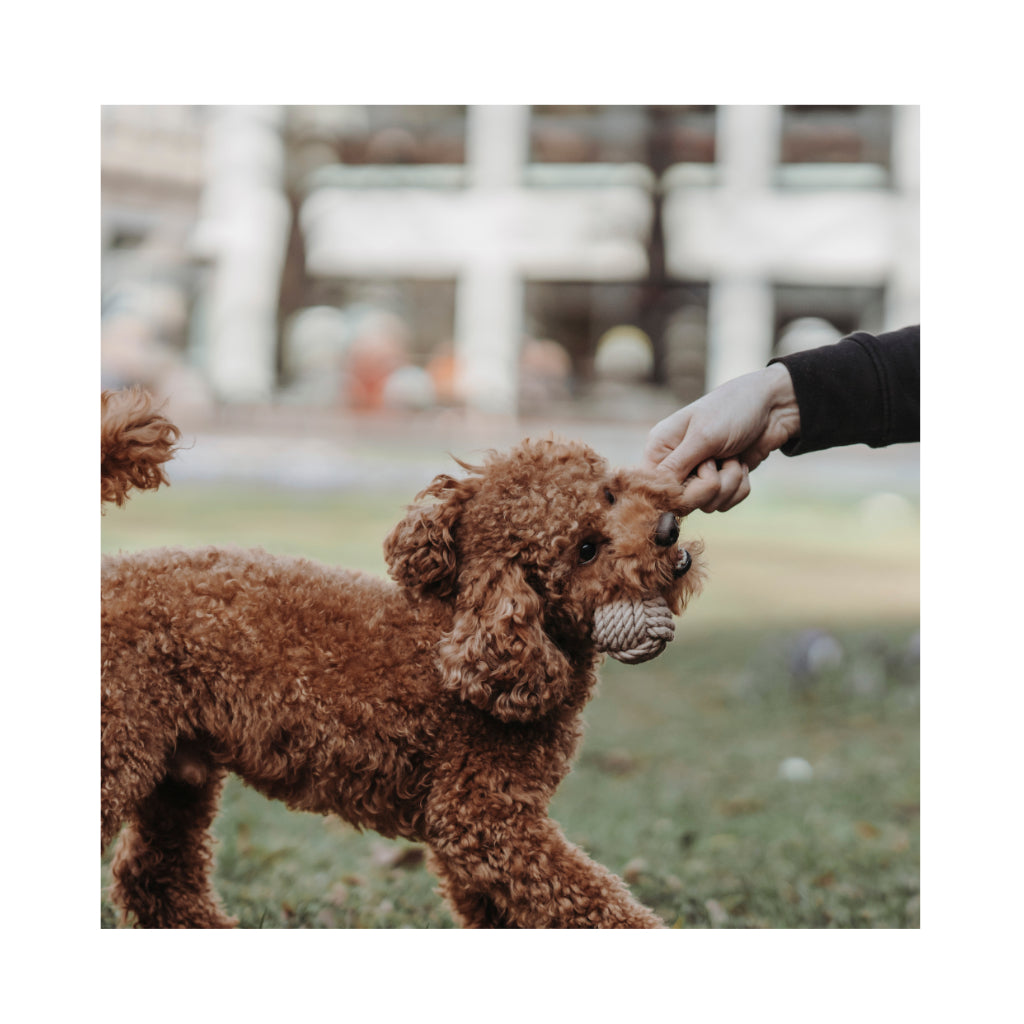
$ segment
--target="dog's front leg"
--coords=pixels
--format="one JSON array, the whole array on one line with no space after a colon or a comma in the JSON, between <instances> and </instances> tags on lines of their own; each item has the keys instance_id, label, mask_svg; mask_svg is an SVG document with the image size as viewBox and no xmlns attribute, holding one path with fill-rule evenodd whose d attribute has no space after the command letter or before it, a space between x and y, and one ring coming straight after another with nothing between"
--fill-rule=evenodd
<instances>
[{"instance_id":1,"label":"dog's front leg","mask_svg":"<svg viewBox=\"0 0 1024 1024\"><path fill-rule=\"evenodd\" d=\"M565 838L555 823L548 818L511 816L487 829L478 823L457 827L433 843L430 865L442 880L442 892L452 905L461 924L470 927L557 928L665 928L660 918L632 897L622 880L587 856Z\"/></svg>"},{"instance_id":2,"label":"dog's front leg","mask_svg":"<svg viewBox=\"0 0 1024 1024\"><path fill-rule=\"evenodd\" d=\"M427 866L440 880L439 893L448 903L458 924L465 928L512 928L517 926L510 923L505 915L484 890L473 890L465 888L459 880L459 872L449 870L443 858L430 850L427 856Z\"/></svg>"}]
</instances>

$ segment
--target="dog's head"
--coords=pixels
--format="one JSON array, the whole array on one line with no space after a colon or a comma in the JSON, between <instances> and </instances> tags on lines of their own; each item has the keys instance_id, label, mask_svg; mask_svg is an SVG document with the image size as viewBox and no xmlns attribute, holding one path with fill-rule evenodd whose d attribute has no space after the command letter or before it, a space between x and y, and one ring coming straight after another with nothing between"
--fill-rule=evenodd
<instances>
[{"instance_id":1,"label":"dog's head","mask_svg":"<svg viewBox=\"0 0 1024 1024\"><path fill-rule=\"evenodd\" d=\"M544 714L567 696L575 665L591 663L595 651L604 649L616 656L615 642L634 643L635 635L616 642L605 622L609 608L641 606L662 608L670 624L700 585L699 543L679 544L678 519L689 512L682 486L641 470L611 471L604 460L582 443L547 440L524 442L506 454L491 453L481 467L462 464L469 476L439 476L422 493L384 543L390 574L399 584L431 593L454 604L453 628L443 638L438 652L445 683L475 705L506 721L526 721Z\"/></svg>"}]
</instances>

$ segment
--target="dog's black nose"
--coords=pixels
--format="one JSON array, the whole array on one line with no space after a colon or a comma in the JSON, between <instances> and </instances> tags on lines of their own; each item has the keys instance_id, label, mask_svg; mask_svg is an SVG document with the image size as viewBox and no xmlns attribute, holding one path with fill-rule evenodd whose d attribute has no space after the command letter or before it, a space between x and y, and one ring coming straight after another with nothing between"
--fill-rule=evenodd
<instances>
[{"instance_id":1,"label":"dog's black nose","mask_svg":"<svg viewBox=\"0 0 1024 1024\"><path fill-rule=\"evenodd\" d=\"M679 528L674 515L669 512L665 512L659 519L655 535L655 540L658 545L663 547L667 547L675 544L679 536Z\"/></svg>"}]
</instances>

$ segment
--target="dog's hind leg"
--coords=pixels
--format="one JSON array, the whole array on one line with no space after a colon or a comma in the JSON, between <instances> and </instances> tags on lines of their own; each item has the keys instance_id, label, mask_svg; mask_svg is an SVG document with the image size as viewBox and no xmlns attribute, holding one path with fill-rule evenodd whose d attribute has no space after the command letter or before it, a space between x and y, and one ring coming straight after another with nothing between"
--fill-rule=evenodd
<instances>
[{"instance_id":1,"label":"dog's hind leg","mask_svg":"<svg viewBox=\"0 0 1024 1024\"><path fill-rule=\"evenodd\" d=\"M168 752L172 740L147 735L118 737L116 741L108 737L105 728L101 764L101 853L105 852L123 824L134 817L137 809L167 772Z\"/></svg>"},{"instance_id":2,"label":"dog's hind leg","mask_svg":"<svg viewBox=\"0 0 1024 1024\"><path fill-rule=\"evenodd\" d=\"M208 831L215 815L225 773L206 764L201 766L190 761L180 770L172 770L140 805L121 835L112 866L114 881L111 897L121 909L124 923L133 918L136 928L228 928L238 923L223 912L212 886L212 838Z\"/></svg>"}]
</instances>

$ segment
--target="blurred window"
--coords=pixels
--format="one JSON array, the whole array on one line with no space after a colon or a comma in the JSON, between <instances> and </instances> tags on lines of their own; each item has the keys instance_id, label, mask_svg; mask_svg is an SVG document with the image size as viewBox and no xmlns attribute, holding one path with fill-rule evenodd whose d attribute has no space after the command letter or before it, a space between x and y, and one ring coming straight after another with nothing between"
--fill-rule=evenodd
<instances>
[{"instance_id":1,"label":"blurred window","mask_svg":"<svg viewBox=\"0 0 1024 1024\"><path fill-rule=\"evenodd\" d=\"M452 340L454 329L455 281L451 279L432 279L370 278L364 279L318 278L311 281L304 297L306 305L338 308L349 314L374 311L391 313L399 318L409 326L408 344L412 360L422 366L439 348Z\"/></svg>"},{"instance_id":2,"label":"blurred window","mask_svg":"<svg viewBox=\"0 0 1024 1024\"><path fill-rule=\"evenodd\" d=\"M650 164L655 147L659 152L656 158L659 163L713 163L715 158L715 106L665 106L659 107L616 105L612 106L533 106L530 133L530 160L539 163L618 163L631 162Z\"/></svg>"},{"instance_id":3,"label":"blurred window","mask_svg":"<svg viewBox=\"0 0 1024 1024\"><path fill-rule=\"evenodd\" d=\"M664 288L653 291L642 283L529 281L525 290L526 326L529 337L557 341L569 353L576 381L586 385L593 379L595 359L599 342L610 330L627 324L646 331L648 325L667 320L666 326L648 332L653 345L653 379L690 399L699 397L703 385L706 336L707 284L699 282L670 282Z\"/></svg>"},{"instance_id":4,"label":"blurred window","mask_svg":"<svg viewBox=\"0 0 1024 1024\"><path fill-rule=\"evenodd\" d=\"M465 163L466 107L429 105L368 105L364 106L295 106L288 109L288 131L294 145L328 146L334 161L349 165L397 165L460 164Z\"/></svg>"},{"instance_id":5,"label":"blurred window","mask_svg":"<svg viewBox=\"0 0 1024 1024\"><path fill-rule=\"evenodd\" d=\"M798 344L798 348L813 347L834 340L858 330L879 331L883 325L885 292L883 286L813 286L778 284L774 288L774 308L773 355L781 354L783 347L795 345L794 337L810 339L808 344ZM834 329L834 336L830 339L825 336L824 323Z\"/></svg>"},{"instance_id":6,"label":"blurred window","mask_svg":"<svg viewBox=\"0 0 1024 1024\"><path fill-rule=\"evenodd\" d=\"M803 186L826 185L886 185L890 182L892 138L892 106L814 106L783 106L779 158L779 183Z\"/></svg>"}]
</instances>

